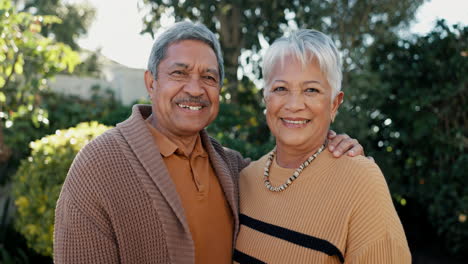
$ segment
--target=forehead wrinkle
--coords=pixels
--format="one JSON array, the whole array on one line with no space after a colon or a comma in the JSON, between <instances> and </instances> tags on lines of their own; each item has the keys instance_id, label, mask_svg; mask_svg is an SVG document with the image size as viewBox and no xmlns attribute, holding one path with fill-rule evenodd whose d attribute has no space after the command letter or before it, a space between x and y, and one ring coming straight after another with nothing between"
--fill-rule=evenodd
<instances>
[{"instance_id":1,"label":"forehead wrinkle","mask_svg":"<svg viewBox=\"0 0 468 264\"><path fill-rule=\"evenodd\" d=\"M185 63L176 62L171 66L174 67L181 67L186 69L189 68L189 65Z\"/></svg>"}]
</instances>

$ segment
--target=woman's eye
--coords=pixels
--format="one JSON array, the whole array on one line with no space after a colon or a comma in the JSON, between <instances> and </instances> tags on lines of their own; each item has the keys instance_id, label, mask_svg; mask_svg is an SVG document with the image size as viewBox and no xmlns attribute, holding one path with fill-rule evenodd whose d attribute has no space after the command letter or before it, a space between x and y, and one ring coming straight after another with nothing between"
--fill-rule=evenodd
<instances>
[{"instance_id":1,"label":"woman's eye","mask_svg":"<svg viewBox=\"0 0 468 264\"><path fill-rule=\"evenodd\" d=\"M305 92L308 93L317 93L320 91L318 89L314 88L309 88L305 89Z\"/></svg>"},{"instance_id":2,"label":"woman's eye","mask_svg":"<svg viewBox=\"0 0 468 264\"><path fill-rule=\"evenodd\" d=\"M286 91L286 88L284 87L279 86L281 87L275 87L273 90L273 92L282 92Z\"/></svg>"}]
</instances>

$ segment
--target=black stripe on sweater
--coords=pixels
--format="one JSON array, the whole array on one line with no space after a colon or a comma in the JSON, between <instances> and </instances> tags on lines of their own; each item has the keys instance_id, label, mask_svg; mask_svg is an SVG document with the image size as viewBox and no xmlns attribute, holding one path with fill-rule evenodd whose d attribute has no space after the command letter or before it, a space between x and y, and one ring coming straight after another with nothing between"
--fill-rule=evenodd
<instances>
[{"instance_id":1,"label":"black stripe on sweater","mask_svg":"<svg viewBox=\"0 0 468 264\"><path fill-rule=\"evenodd\" d=\"M234 252L233 256L233 260L241 264L266 264L266 263L253 257L235 249Z\"/></svg>"},{"instance_id":2,"label":"black stripe on sweater","mask_svg":"<svg viewBox=\"0 0 468 264\"><path fill-rule=\"evenodd\" d=\"M307 248L318 251L322 252L330 256L337 256L342 263L345 261L343 255L338 248L328 241L301 233L288 229L278 226L267 223L250 217L240 213L240 224L251 228L257 231L276 237Z\"/></svg>"}]
</instances>

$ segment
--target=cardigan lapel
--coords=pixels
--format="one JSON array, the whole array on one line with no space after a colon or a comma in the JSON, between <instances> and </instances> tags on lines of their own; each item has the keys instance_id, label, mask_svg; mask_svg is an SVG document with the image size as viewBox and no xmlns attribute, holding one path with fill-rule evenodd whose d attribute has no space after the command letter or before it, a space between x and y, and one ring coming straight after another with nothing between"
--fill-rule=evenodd
<instances>
[{"instance_id":1,"label":"cardigan lapel","mask_svg":"<svg viewBox=\"0 0 468 264\"><path fill-rule=\"evenodd\" d=\"M210 161L214 169L220 183L223 189L225 197L229 204L231 209L234 220L234 242L235 242L239 225L239 219L238 212L239 214L238 201L238 193L236 184L233 181L233 176L226 162L220 154L215 150L207 133L204 129L200 133L201 138L204 146L209 155Z\"/></svg>"},{"instance_id":2,"label":"cardigan lapel","mask_svg":"<svg viewBox=\"0 0 468 264\"><path fill-rule=\"evenodd\" d=\"M133 152L150 177L157 187L159 192L163 195L168 205L170 205L171 209L182 225L185 231L190 235L190 232L183 207L175 186L171 178L163 160L162 160L158 146L154 142L150 133L145 123L145 119L151 114L151 106L145 105L135 105L132 109L132 116L124 122L117 124L117 128L119 129L133 151Z\"/></svg>"}]
</instances>

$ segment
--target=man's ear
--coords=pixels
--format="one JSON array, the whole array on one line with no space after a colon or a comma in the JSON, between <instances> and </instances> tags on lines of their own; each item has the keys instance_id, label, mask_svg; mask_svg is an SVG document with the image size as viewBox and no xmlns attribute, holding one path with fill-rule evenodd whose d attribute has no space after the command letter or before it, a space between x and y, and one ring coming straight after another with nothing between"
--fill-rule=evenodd
<instances>
[{"instance_id":1,"label":"man's ear","mask_svg":"<svg viewBox=\"0 0 468 264\"><path fill-rule=\"evenodd\" d=\"M335 118L339 107L342 103L343 102L344 94L341 90L335 97L332 102L331 117L330 117L332 121L333 122Z\"/></svg>"},{"instance_id":2,"label":"man's ear","mask_svg":"<svg viewBox=\"0 0 468 264\"><path fill-rule=\"evenodd\" d=\"M153 86L154 78L151 72L147 70L146 70L144 74L144 76L145 86L150 97L153 91Z\"/></svg>"}]
</instances>

